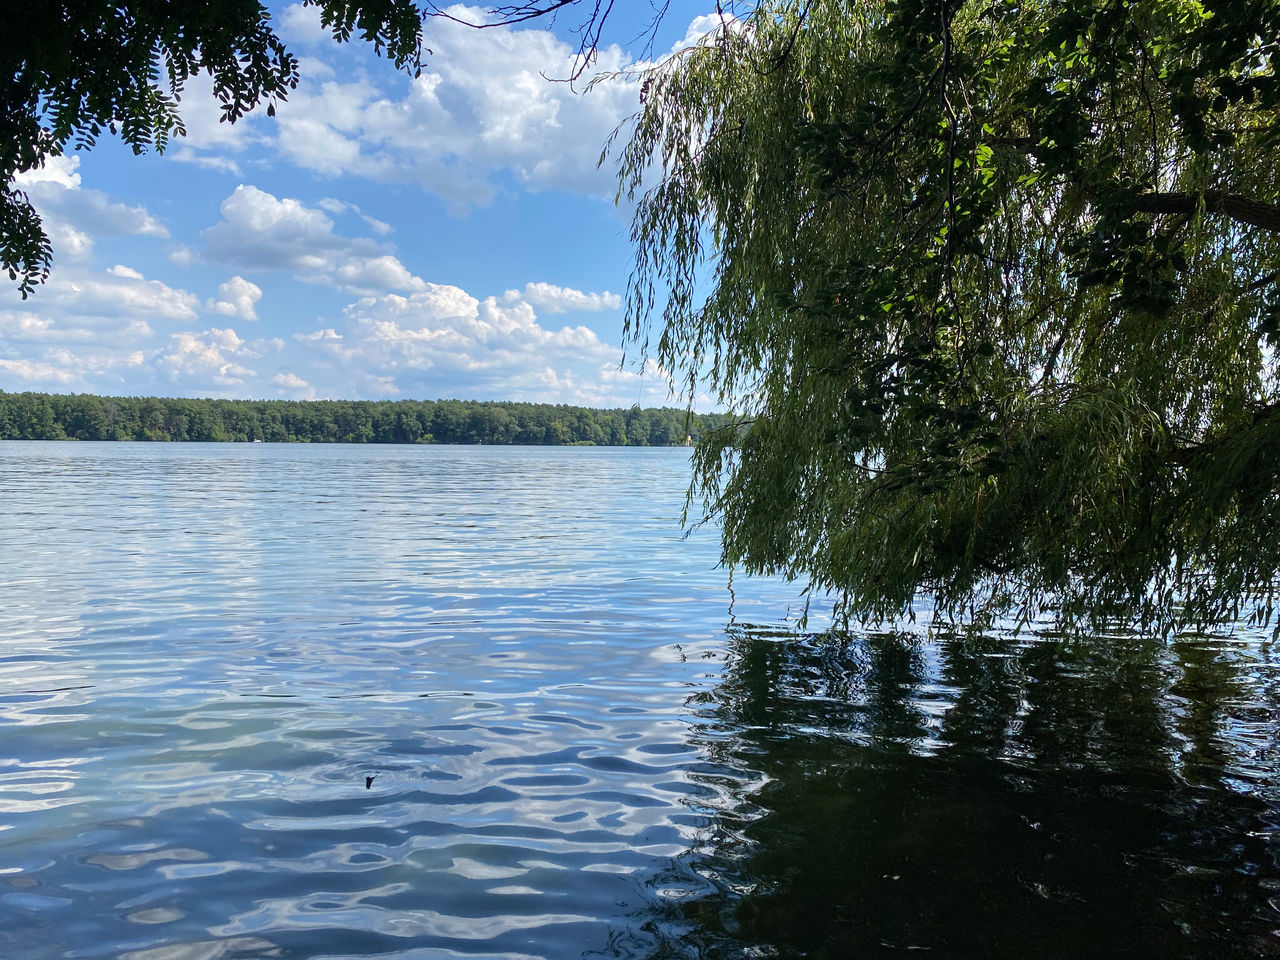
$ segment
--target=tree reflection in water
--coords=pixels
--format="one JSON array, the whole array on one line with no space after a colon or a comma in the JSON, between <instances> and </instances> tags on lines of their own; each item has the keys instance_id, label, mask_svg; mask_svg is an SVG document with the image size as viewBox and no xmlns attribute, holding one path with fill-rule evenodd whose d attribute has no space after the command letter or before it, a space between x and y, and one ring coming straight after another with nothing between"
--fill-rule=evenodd
<instances>
[{"instance_id":1,"label":"tree reflection in water","mask_svg":"<svg viewBox=\"0 0 1280 960\"><path fill-rule=\"evenodd\" d=\"M712 816L704 841L664 881L680 898L654 956L866 958L924 950L941 957L1280 957L1280 751L1276 750L1277 664L1266 643L1246 638L1181 638L1170 643L1113 636L1090 642L1043 635L1012 641L995 637L952 637L917 646L893 636L873 636L833 645L742 628L733 634L726 679L700 711L699 737L711 762L701 779Z\"/></svg>"}]
</instances>

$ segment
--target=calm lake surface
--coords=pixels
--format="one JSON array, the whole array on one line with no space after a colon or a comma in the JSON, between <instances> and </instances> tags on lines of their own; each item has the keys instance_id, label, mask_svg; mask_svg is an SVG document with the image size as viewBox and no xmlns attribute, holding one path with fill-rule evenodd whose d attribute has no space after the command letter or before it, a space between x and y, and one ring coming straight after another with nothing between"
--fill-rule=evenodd
<instances>
[{"instance_id":1,"label":"calm lake surface","mask_svg":"<svg viewBox=\"0 0 1280 960\"><path fill-rule=\"evenodd\" d=\"M865 634L834 644L784 631L803 605L794 584L737 578L731 603L713 529L682 539L678 519L688 472L687 450L643 449L0 443L0 957L223 958L895 957L1280 957L1280 657L1262 635L1073 641L1044 632L921 641Z\"/></svg>"}]
</instances>

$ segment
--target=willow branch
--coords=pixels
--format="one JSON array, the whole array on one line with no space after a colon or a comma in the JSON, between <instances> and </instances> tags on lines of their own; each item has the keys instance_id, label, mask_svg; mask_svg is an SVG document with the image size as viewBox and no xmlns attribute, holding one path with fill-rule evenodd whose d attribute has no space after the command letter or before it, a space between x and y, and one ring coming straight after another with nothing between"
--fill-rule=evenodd
<instances>
[{"instance_id":1,"label":"willow branch","mask_svg":"<svg viewBox=\"0 0 1280 960\"><path fill-rule=\"evenodd\" d=\"M1267 230L1280 232L1280 206L1220 190L1206 190L1202 195L1190 192L1154 192L1142 194L1136 198L1135 209L1139 212L1158 214L1181 214L1194 216L1202 209L1208 212L1223 214L1238 222Z\"/></svg>"}]
</instances>

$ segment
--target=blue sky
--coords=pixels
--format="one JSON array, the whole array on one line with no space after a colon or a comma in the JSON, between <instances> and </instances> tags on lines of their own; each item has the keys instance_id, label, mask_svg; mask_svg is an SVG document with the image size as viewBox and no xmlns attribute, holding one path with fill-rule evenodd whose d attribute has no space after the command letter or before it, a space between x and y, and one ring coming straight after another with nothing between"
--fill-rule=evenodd
<instances>
[{"instance_id":1,"label":"blue sky","mask_svg":"<svg viewBox=\"0 0 1280 960\"><path fill-rule=\"evenodd\" d=\"M543 401L602 406L673 403L662 371L621 362L622 302L631 263L628 211L615 208L613 167L595 167L605 136L639 108L635 83L550 83L540 75L567 76L576 44L573 16L520 29L475 30L440 20L427 21L425 42L434 52L415 81L359 44L338 45L321 31L315 10L284 4L274 9L279 32L301 60L302 83L273 120L260 111L233 125L221 124L206 78L190 81L182 104L189 135L163 154L138 157L106 137L91 152L70 154L19 180L41 213L55 247L52 279L24 302L12 284L0 296L0 389L101 394L267 398L457 398ZM650 5L636 0L610 21L594 72L617 70L642 59ZM656 38L655 50L666 52L711 27L706 4L674 0ZM458 7L453 12L479 21L480 10Z\"/></svg>"}]
</instances>

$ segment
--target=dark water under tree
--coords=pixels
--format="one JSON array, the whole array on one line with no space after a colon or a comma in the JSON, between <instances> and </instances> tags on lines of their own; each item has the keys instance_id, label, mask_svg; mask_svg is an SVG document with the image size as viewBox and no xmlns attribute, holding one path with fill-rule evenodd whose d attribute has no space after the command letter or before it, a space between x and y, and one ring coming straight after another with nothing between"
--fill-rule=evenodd
<instances>
[{"instance_id":1,"label":"dark water under tree","mask_svg":"<svg viewBox=\"0 0 1280 960\"><path fill-rule=\"evenodd\" d=\"M6 530L0 586L0 957L293 957L892 957L1235 957L1280 956L1279 658L1260 636L1069 640L1040 633L906 643L893 636L859 636L837 646L778 632L796 588L772 581L737 582L732 622L713 534L681 540L676 522L688 459L681 450L318 447L0 443L0 503Z\"/></svg>"}]
</instances>

